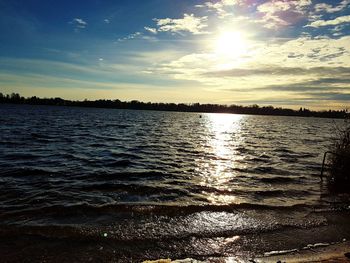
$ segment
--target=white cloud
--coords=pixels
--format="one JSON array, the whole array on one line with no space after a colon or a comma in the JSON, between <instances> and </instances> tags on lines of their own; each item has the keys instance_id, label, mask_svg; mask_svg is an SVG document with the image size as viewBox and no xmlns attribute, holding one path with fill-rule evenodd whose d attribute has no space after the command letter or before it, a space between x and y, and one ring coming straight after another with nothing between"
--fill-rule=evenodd
<instances>
[{"instance_id":1,"label":"white cloud","mask_svg":"<svg viewBox=\"0 0 350 263\"><path fill-rule=\"evenodd\" d=\"M257 7L257 10L260 12L274 14L281 11L285 11L289 10L300 13L304 14L306 9L312 4L312 0L295 0L287 1L279 0L275 0L273 1L269 1L262 4Z\"/></svg>"},{"instance_id":2,"label":"white cloud","mask_svg":"<svg viewBox=\"0 0 350 263\"><path fill-rule=\"evenodd\" d=\"M175 79L196 81L209 90L234 90L255 96L263 96L264 90L260 93L255 90L262 88L274 87L277 96L295 97L295 92L303 92L302 85L294 87L294 83L306 83L313 84L312 88L317 88L317 83L321 83L323 89L335 92L345 88L350 89L350 74L346 73L350 67L350 36L345 36L338 39L333 39L326 37L311 38L309 35L292 40L276 41L258 41L249 43L248 52L234 61L228 56L219 56L212 52L192 54L185 55L171 61L159 63L156 67L147 69L159 75L166 75ZM285 88L279 91L278 87Z\"/></svg>"},{"instance_id":3,"label":"white cloud","mask_svg":"<svg viewBox=\"0 0 350 263\"><path fill-rule=\"evenodd\" d=\"M227 9L227 8L232 7L237 5L242 4L243 0L221 0L215 3L209 2L205 2L205 3L201 5L197 5L197 7L205 7L211 10L214 10L219 16L219 17L223 18L231 14Z\"/></svg>"},{"instance_id":4,"label":"white cloud","mask_svg":"<svg viewBox=\"0 0 350 263\"><path fill-rule=\"evenodd\" d=\"M122 42L135 39L140 39L144 40L151 41L155 42L159 40L157 38L153 36L149 36L145 35L141 32L136 32L131 34L130 34L124 37L119 38L117 41L118 42Z\"/></svg>"},{"instance_id":5,"label":"white cloud","mask_svg":"<svg viewBox=\"0 0 350 263\"><path fill-rule=\"evenodd\" d=\"M339 25L335 26L332 30L334 32L338 32L343 30L344 29L344 25Z\"/></svg>"},{"instance_id":6,"label":"white cloud","mask_svg":"<svg viewBox=\"0 0 350 263\"><path fill-rule=\"evenodd\" d=\"M195 17L194 14L184 14L184 17L179 19L163 18L165 19L154 19L156 22L158 27L158 31L165 32L181 33L182 32L189 32L193 34L203 34L207 32L201 31L208 26L206 23L208 18L206 16L204 17Z\"/></svg>"},{"instance_id":7,"label":"white cloud","mask_svg":"<svg viewBox=\"0 0 350 263\"><path fill-rule=\"evenodd\" d=\"M281 1L275 1L273 2L265 2L265 3L258 6L257 10L260 12L269 14L273 14L279 11L285 11L290 9L291 7L290 3L289 2Z\"/></svg>"},{"instance_id":8,"label":"white cloud","mask_svg":"<svg viewBox=\"0 0 350 263\"><path fill-rule=\"evenodd\" d=\"M348 16L341 16L336 18L332 20L317 20L305 26L306 27L314 27L316 28L324 26L337 25L345 23L350 23L350 15L346 15Z\"/></svg>"},{"instance_id":9,"label":"white cloud","mask_svg":"<svg viewBox=\"0 0 350 263\"><path fill-rule=\"evenodd\" d=\"M263 16L260 21L257 22L262 22L266 28L277 28L281 26L285 26L290 25L296 22L305 17L308 9L312 2L311 0L293 0L289 1L277 0L269 1L262 4L257 7L257 12L261 13Z\"/></svg>"},{"instance_id":10,"label":"white cloud","mask_svg":"<svg viewBox=\"0 0 350 263\"><path fill-rule=\"evenodd\" d=\"M104 19L104 21L106 24L110 24L110 20L108 19Z\"/></svg>"},{"instance_id":11,"label":"white cloud","mask_svg":"<svg viewBox=\"0 0 350 263\"><path fill-rule=\"evenodd\" d=\"M69 23L74 25L76 29L83 29L87 27L88 23L82 19L80 18L75 18L70 22Z\"/></svg>"},{"instance_id":12,"label":"white cloud","mask_svg":"<svg viewBox=\"0 0 350 263\"><path fill-rule=\"evenodd\" d=\"M148 27L144 27L144 29L154 34L157 34L157 29L155 28Z\"/></svg>"},{"instance_id":13,"label":"white cloud","mask_svg":"<svg viewBox=\"0 0 350 263\"><path fill-rule=\"evenodd\" d=\"M122 42L128 40L134 39L142 36L142 33L140 32L136 32L131 34L130 34L124 37L118 39L118 42Z\"/></svg>"},{"instance_id":14,"label":"white cloud","mask_svg":"<svg viewBox=\"0 0 350 263\"><path fill-rule=\"evenodd\" d=\"M332 13L338 12L343 10L344 9L349 6L350 2L350 0L343 0L339 5L335 6L330 5L325 3L319 3L314 6L315 11L319 13L321 12Z\"/></svg>"}]
</instances>

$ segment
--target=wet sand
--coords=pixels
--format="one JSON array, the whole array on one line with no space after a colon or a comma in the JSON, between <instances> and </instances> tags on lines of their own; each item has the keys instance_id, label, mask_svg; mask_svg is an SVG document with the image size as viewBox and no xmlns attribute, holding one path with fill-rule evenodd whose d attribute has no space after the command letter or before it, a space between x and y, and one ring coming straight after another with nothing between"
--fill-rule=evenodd
<instances>
[{"instance_id":1,"label":"wet sand","mask_svg":"<svg viewBox=\"0 0 350 263\"><path fill-rule=\"evenodd\" d=\"M31 226L21 227L8 225L0 229L0 253L2 262L119 262L139 262L164 258L177 259L193 258L198 261L176 261L180 262L212 262L216 263L233 262L289 262L346 262L343 254L350 251L350 229L349 220L350 216L348 211L340 211L338 212L316 212L317 218L322 217L322 224L310 228L306 225L261 231L245 232L240 235L238 231L231 232L225 231L217 233L213 231L214 224L204 224L206 221L196 221L202 232L185 236L175 235L163 237L143 238L132 238L130 231L136 228L127 228L128 235L124 236L118 230L120 226L105 228L101 226L86 228L78 226ZM256 216L266 215L267 211L249 211ZM309 212L306 217L309 221L313 216ZM143 220L139 225L134 225L140 227L145 225ZM203 231L205 225L209 226L207 232ZM174 226L175 222L173 217L170 226ZM211 219L215 214L209 213ZM176 230L180 229L175 227L169 230ZM222 217L226 213L218 213ZM163 228L158 231L164 231L167 229ZM244 214L249 215L247 209ZM158 225L162 222L157 220ZM281 211L280 216L284 215Z\"/></svg>"},{"instance_id":2,"label":"wet sand","mask_svg":"<svg viewBox=\"0 0 350 263\"><path fill-rule=\"evenodd\" d=\"M204 262L223 263L243 262L260 263L274 263L278 262L293 263L299 263L306 262L310 263L317 262L350 262L350 258L345 255L346 253L350 253L350 241L346 241L341 243L324 246L320 244L318 246L306 248L301 250L297 250L292 252L286 253L281 252L277 255L257 257L258 258L244 259L239 257L217 258L209 258L205 260L200 261L193 259L186 259L176 260L166 259L162 259L151 261L145 261L142 263L200 263ZM269 253L278 253L277 252L266 252Z\"/></svg>"},{"instance_id":3,"label":"wet sand","mask_svg":"<svg viewBox=\"0 0 350 263\"><path fill-rule=\"evenodd\" d=\"M307 249L301 250L287 254L282 255L278 255L267 257L258 258L254 261L258 263L267 262L265 263L272 262L278 262L278 261L291 263L308 262L350 262L350 258L345 257L345 253L350 253L350 242L349 241L341 243L322 247L322 246L314 248Z\"/></svg>"}]
</instances>

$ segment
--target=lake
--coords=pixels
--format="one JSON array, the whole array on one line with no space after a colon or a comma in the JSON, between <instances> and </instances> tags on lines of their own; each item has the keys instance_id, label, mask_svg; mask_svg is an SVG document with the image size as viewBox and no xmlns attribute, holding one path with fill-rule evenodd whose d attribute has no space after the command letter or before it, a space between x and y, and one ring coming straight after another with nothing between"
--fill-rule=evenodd
<instances>
[{"instance_id":1,"label":"lake","mask_svg":"<svg viewBox=\"0 0 350 263\"><path fill-rule=\"evenodd\" d=\"M72 255L76 261L111 261L126 262L165 257L178 258L191 257L200 259L210 257L235 256L248 257L271 250L298 248L311 243L324 242L337 242L350 237L349 224L349 196L330 194L320 176L323 153L329 149L337 129L345 121L329 119L294 117L165 112L2 104L0 109L0 238L4 241L0 247L0 253L9 259L25 257L65 262L72 259L64 256Z\"/></svg>"}]
</instances>

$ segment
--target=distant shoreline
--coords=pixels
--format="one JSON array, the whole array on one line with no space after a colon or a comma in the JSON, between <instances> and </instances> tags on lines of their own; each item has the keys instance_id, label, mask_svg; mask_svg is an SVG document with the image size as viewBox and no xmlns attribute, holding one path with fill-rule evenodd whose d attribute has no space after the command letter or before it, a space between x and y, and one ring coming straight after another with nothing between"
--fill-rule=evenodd
<instances>
[{"instance_id":1,"label":"distant shoreline","mask_svg":"<svg viewBox=\"0 0 350 263\"><path fill-rule=\"evenodd\" d=\"M350 113L344 110L313 111L302 107L298 110L283 108L276 108L272 106L260 106L255 104L250 106L232 105L208 104L192 103L188 104L182 103L160 103L142 102L135 100L130 101L110 100L98 100L92 101L88 100L80 101L73 101L60 98L39 98L35 96L26 98L22 97L17 93L13 93L10 95L4 95L0 92L0 104L17 104L40 105L65 106L84 107L98 108L119 109L146 110L180 112L214 113L243 114L273 116L290 116L309 117L332 118L342 119L350 117Z\"/></svg>"}]
</instances>

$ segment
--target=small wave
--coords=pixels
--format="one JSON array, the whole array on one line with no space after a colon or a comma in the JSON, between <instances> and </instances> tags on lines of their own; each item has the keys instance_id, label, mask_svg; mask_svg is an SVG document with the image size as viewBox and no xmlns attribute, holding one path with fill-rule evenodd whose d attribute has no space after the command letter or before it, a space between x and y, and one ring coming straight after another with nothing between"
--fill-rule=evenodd
<instances>
[{"instance_id":1,"label":"small wave","mask_svg":"<svg viewBox=\"0 0 350 263\"><path fill-rule=\"evenodd\" d=\"M15 160L13 161L20 160L32 160L37 159L43 157L42 155L31 153L13 153L9 154L5 154L3 157L8 160Z\"/></svg>"},{"instance_id":2,"label":"small wave","mask_svg":"<svg viewBox=\"0 0 350 263\"><path fill-rule=\"evenodd\" d=\"M290 163L296 162L298 161L298 157L294 155L286 154L280 154L282 155L278 155L278 156L282 161Z\"/></svg>"},{"instance_id":3,"label":"small wave","mask_svg":"<svg viewBox=\"0 0 350 263\"><path fill-rule=\"evenodd\" d=\"M132 160L137 159L142 159L142 157L140 155L129 153L124 152L124 153L111 152L110 154L112 157L119 158L123 158Z\"/></svg>"},{"instance_id":4,"label":"small wave","mask_svg":"<svg viewBox=\"0 0 350 263\"><path fill-rule=\"evenodd\" d=\"M185 189L176 188L172 188L153 186L143 185L131 184L105 183L99 184L93 184L81 187L80 190L85 191L106 191L111 192L109 191L116 192L125 192L131 195L135 194L139 196L152 195L157 195L165 198L167 195L171 195L184 197L189 195L189 192Z\"/></svg>"},{"instance_id":5,"label":"small wave","mask_svg":"<svg viewBox=\"0 0 350 263\"><path fill-rule=\"evenodd\" d=\"M46 176L54 174L55 172L45 170L30 168L18 168L14 169L3 169L0 171L0 175L5 177L16 177L35 176Z\"/></svg>"},{"instance_id":6,"label":"small wave","mask_svg":"<svg viewBox=\"0 0 350 263\"><path fill-rule=\"evenodd\" d=\"M324 247L330 246L330 244L328 243L317 243L315 244L309 244L306 246L302 248L305 249L311 249L315 248Z\"/></svg>"},{"instance_id":7,"label":"small wave","mask_svg":"<svg viewBox=\"0 0 350 263\"><path fill-rule=\"evenodd\" d=\"M54 139L57 137L55 136L51 136L47 134L35 133L31 133L31 137L35 139L45 139L49 140Z\"/></svg>"},{"instance_id":8,"label":"small wave","mask_svg":"<svg viewBox=\"0 0 350 263\"><path fill-rule=\"evenodd\" d=\"M257 195L265 197L275 197L282 196L286 194L286 191L282 190L268 190L264 191L254 191L254 194Z\"/></svg>"},{"instance_id":9,"label":"small wave","mask_svg":"<svg viewBox=\"0 0 350 263\"><path fill-rule=\"evenodd\" d=\"M259 178L260 181L266 183L287 183L294 182L298 180L298 181L304 178L302 177L295 178L293 177L289 177L285 176L285 177L280 176L277 176L273 177L267 177Z\"/></svg>"},{"instance_id":10,"label":"small wave","mask_svg":"<svg viewBox=\"0 0 350 263\"><path fill-rule=\"evenodd\" d=\"M299 250L297 249L292 249L288 250L274 251L272 251L264 253L264 256L267 257L279 255L289 254L290 253L296 252Z\"/></svg>"},{"instance_id":11,"label":"small wave","mask_svg":"<svg viewBox=\"0 0 350 263\"><path fill-rule=\"evenodd\" d=\"M285 170L276 168L272 166L260 166L249 170L251 172L255 174L265 174L282 175L289 175L293 172Z\"/></svg>"},{"instance_id":12,"label":"small wave","mask_svg":"<svg viewBox=\"0 0 350 263\"><path fill-rule=\"evenodd\" d=\"M272 190L258 191L254 191L254 194L265 197L274 197L285 196L289 197L302 196L306 196L310 193L308 191L296 190L291 190L285 189L287 190Z\"/></svg>"},{"instance_id":13,"label":"small wave","mask_svg":"<svg viewBox=\"0 0 350 263\"><path fill-rule=\"evenodd\" d=\"M184 215L207 211L208 212L236 212L242 210L246 211L249 210L257 210L284 211L312 209L316 207L303 204L299 204L287 206L278 206L258 204L246 203L223 205L190 205L186 206L172 205L160 205L155 203L146 205L138 205L127 203L119 203L100 205L94 205L86 203L78 203L80 204L65 206L67 205L56 205L35 207L20 209L17 207L13 209L9 208L0 210L2 212L0 218L11 218L16 215L23 217L40 215L64 217L76 215L100 215L106 213L118 214L121 213L144 214L148 215L151 214L155 214L159 216L164 215L172 216L177 215Z\"/></svg>"},{"instance_id":14,"label":"small wave","mask_svg":"<svg viewBox=\"0 0 350 263\"><path fill-rule=\"evenodd\" d=\"M249 148L243 147L239 147L234 150L238 151L239 153L246 154L254 154L254 150Z\"/></svg>"},{"instance_id":15,"label":"small wave","mask_svg":"<svg viewBox=\"0 0 350 263\"><path fill-rule=\"evenodd\" d=\"M89 144L89 147L97 148L102 147L107 147L107 144L103 143L93 143Z\"/></svg>"},{"instance_id":16,"label":"small wave","mask_svg":"<svg viewBox=\"0 0 350 263\"><path fill-rule=\"evenodd\" d=\"M24 146L30 145L32 144L28 142L23 140L18 141L12 140L14 141L8 140L4 141L0 141L0 145L3 145L10 148L14 148L17 149Z\"/></svg>"},{"instance_id":17,"label":"small wave","mask_svg":"<svg viewBox=\"0 0 350 263\"><path fill-rule=\"evenodd\" d=\"M135 181L156 180L163 180L169 178L170 178L174 179L178 177L176 174L171 174L163 172L153 171L149 171L145 172L117 172L113 173L101 172L97 173L95 172L91 174L87 175L84 175L83 178L88 179L95 181L96 179L99 180L120 180Z\"/></svg>"},{"instance_id":18,"label":"small wave","mask_svg":"<svg viewBox=\"0 0 350 263\"><path fill-rule=\"evenodd\" d=\"M204 193L208 193L212 194L213 193L219 195L234 195L239 193L241 194L246 192L243 190L233 189L235 190L229 189L218 189L214 187L211 187L203 185L192 185L190 186L191 192L200 194Z\"/></svg>"},{"instance_id":19,"label":"small wave","mask_svg":"<svg viewBox=\"0 0 350 263\"><path fill-rule=\"evenodd\" d=\"M295 152L289 149L285 148L277 148L273 150L275 151L273 152L281 153L285 153L294 154Z\"/></svg>"},{"instance_id":20,"label":"small wave","mask_svg":"<svg viewBox=\"0 0 350 263\"><path fill-rule=\"evenodd\" d=\"M271 161L270 159L258 157L254 157L248 160L255 163L257 162L266 163L270 163Z\"/></svg>"},{"instance_id":21,"label":"small wave","mask_svg":"<svg viewBox=\"0 0 350 263\"><path fill-rule=\"evenodd\" d=\"M105 166L110 167L127 167L131 165L133 163L129 160L116 160L118 161L107 162L105 165Z\"/></svg>"}]
</instances>

